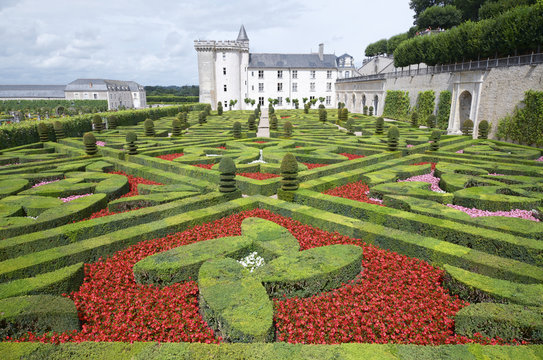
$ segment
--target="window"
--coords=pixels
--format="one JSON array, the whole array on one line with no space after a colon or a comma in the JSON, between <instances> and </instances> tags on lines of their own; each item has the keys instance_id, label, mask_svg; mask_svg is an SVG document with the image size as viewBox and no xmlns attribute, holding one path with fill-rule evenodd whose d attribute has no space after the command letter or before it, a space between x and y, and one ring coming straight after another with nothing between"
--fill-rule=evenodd
<instances>
[{"instance_id":1,"label":"window","mask_svg":"<svg viewBox=\"0 0 543 360\"><path fill-rule=\"evenodd\" d=\"M282 79L283 77L283 72L282 70L278 70L277 75L278 79Z\"/></svg>"},{"instance_id":2,"label":"window","mask_svg":"<svg viewBox=\"0 0 543 360\"><path fill-rule=\"evenodd\" d=\"M223 61L226 60L226 56L225 52L222 52L222 55Z\"/></svg>"},{"instance_id":3,"label":"window","mask_svg":"<svg viewBox=\"0 0 543 360\"><path fill-rule=\"evenodd\" d=\"M227 92L227 86L225 83L224 88L224 92Z\"/></svg>"},{"instance_id":4,"label":"window","mask_svg":"<svg viewBox=\"0 0 543 360\"><path fill-rule=\"evenodd\" d=\"M311 79L315 79L316 75L316 71L312 70L311 72L310 70L310 77Z\"/></svg>"},{"instance_id":5,"label":"window","mask_svg":"<svg viewBox=\"0 0 543 360\"><path fill-rule=\"evenodd\" d=\"M314 100L315 98L315 96L310 96L310 100Z\"/></svg>"},{"instance_id":6,"label":"window","mask_svg":"<svg viewBox=\"0 0 543 360\"><path fill-rule=\"evenodd\" d=\"M326 91L332 91L332 83L330 82L327 83Z\"/></svg>"},{"instance_id":7,"label":"window","mask_svg":"<svg viewBox=\"0 0 543 360\"><path fill-rule=\"evenodd\" d=\"M224 108L227 108L228 106L228 102L226 101L224 101Z\"/></svg>"},{"instance_id":8,"label":"window","mask_svg":"<svg viewBox=\"0 0 543 360\"><path fill-rule=\"evenodd\" d=\"M264 83L260 83L258 84L259 86L259 92L263 92L264 90Z\"/></svg>"},{"instance_id":9,"label":"window","mask_svg":"<svg viewBox=\"0 0 543 360\"><path fill-rule=\"evenodd\" d=\"M89 99L89 93L84 93L84 97L85 99Z\"/></svg>"},{"instance_id":10,"label":"window","mask_svg":"<svg viewBox=\"0 0 543 360\"><path fill-rule=\"evenodd\" d=\"M94 93L93 96L94 99L98 99L98 94Z\"/></svg>"},{"instance_id":11,"label":"window","mask_svg":"<svg viewBox=\"0 0 543 360\"><path fill-rule=\"evenodd\" d=\"M137 99L138 95L139 94L134 92L133 94L133 98L136 99Z\"/></svg>"},{"instance_id":12,"label":"window","mask_svg":"<svg viewBox=\"0 0 543 360\"><path fill-rule=\"evenodd\" d=\"M326 99L325 104L327 105L331 105L331 96L326 96Z\"/></svg>"},{"instance_id":13,"label":"window","mask_svg":"<svg viewBox=\"0 0 543 360\"><path fill-rule=\"evenodd\" d=\"M297 83L292 83L292 92L297 92L298 90Z\"/></svg>"},{"instance_id":14,"label":"window","mask_svg":"<svg viewBox=\"0 0 543 360\"><path fill-rule=\"evenodd\" d=\"M258 99L260 105L263 106L264 104L264 97L259 97L259 101Z\"/></svg>"},{"instance_id":15,"label":"window","mask_svg":"<svg viewBox=\"0 0 543 360\"><path fill-rule=\"evenodd\" d=\"M251 88L252 91L254 91L254 85L252 85Z\"/></svg>"},{"instance_id":16,"label":"window","mask_svg":"<svg viewBox=\"0 0 543 360\"><path fill-rule=\"evenodd\" d=\"M258 77L259 79L263 79L264 77L264 72L263 70L259 70L258 73Z\"/></svg>"},{"instance_id":17,"label":"window","mask_svg":"<svg viewBox=\"0 0 543 360\"><path fill-rule=\"evenodd\" d=\"M293 70L292 73L292 77L293 79L297 79L298 72L296 71L298 70Z\"/></svg>"},{"instance_id":18,"label":"window","mask_svg":"<svg viewBox=\"0 0 543 360\"><path fill-rule=\"evenodd\" d=\"M278 100L278 104L276 105L281 106L283 105L282 100L283 100L282 97L278 97L277 100Z\"/></svg>"},{"instance_id":19,"label":"window","mask_svg":"<svg viewBox=\"0 0 543 360\"><path fill-rule=\"evenodd\" d=\"M315 84L316 83L312 82L310 84L310 90L311 92L315 92Z\"/></svg>"},{"instance_id":20,"label":"window","mask_svg":"<svg viewBox=\"0 0 543 360\"><path fill-rule=\"evenodd\" d=\"M226 75L226 67L223 67L223 75Z\"/></svg>"},{"instance_id":21,"label":"window","mask_svg":"<svg viewBox=\"0 0 543 360\"><path fill-rule=\"evenodd\" d=\"M283 90L283 83L278 83L277 86L277 90L278 92L282 92Z\"/></svg>"},{"instance_id":22,"label":"window","mask_svg":"<svg viewBox=\"0 0 543 360\"><path fill-rule=\"evenodd\" d=\"M332 71L331 70L327 70L327 79L331 79L332 77Z\"/></svg>"},{"instance_id":23,"label":"window","mask_svg":"<svg viewBox=\"0 0 543 360\"><path fill-rule=\"evenodd\" d=\"M254 77L254 71L252 71L251 74L252 77Z\"/></svg>"},{"instance_id":24,"label":"window","mask_svg":"<svg viewBox=\"0 0 543 360\"><path fill-rule=\"evenodd\" d=\"M348 72L350 71L345 71L345 78L348 78L350 73Z\"/></svg>"}]
</instances>

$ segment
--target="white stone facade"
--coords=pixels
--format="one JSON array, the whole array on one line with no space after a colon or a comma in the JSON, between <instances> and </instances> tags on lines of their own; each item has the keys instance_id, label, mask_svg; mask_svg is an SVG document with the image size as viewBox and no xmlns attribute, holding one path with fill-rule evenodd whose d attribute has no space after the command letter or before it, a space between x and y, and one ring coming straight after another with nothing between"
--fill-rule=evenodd
<instances>
[{"instance_id":1,"label":"white stone facade","mask_svg":"<svg viewBox=\"0 0 543 360\"><path fill-rule=\"evenodd\" d=\"M77 79L67 85L64 91L66 100L108 100L108 110L117 110L123 108L144 108L147 106L146 101L146 95L144 87L132 81L125 81L98 79Z\"/></svg>"}]
</instances>

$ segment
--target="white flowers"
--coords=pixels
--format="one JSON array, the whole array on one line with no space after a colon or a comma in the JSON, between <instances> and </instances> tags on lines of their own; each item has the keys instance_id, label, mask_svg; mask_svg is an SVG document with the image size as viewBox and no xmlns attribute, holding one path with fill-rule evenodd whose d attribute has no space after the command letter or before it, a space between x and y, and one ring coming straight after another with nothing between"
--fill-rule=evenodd
<instances>
[{"instance_id":1,"label":"white flowers","mask_svg":"<svg viewBox=\"0 0 543 360\"><path fill-rule=\"evenodd\" d=\"M264 258L260 257L257 252L252 252L252 253L238 261L242 266L246 268L251 272L252 272L257 268L263 266L265 263Z\"/></svg>"}]
</instances>

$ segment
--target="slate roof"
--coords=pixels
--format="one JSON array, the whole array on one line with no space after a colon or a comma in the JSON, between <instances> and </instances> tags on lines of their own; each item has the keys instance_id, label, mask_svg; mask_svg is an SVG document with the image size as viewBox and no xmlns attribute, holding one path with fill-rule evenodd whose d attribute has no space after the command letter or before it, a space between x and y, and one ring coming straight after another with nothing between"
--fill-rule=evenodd
<instances>
[{"instance_id":1,"label":"slate roof","mask_svg":"<svg viewBox=\"0 0 543 360\"><path fill-rule=\"evenodd\" d=\"M60 98L65 99L64 91L65 85L0 85L0 98Z\"/></svg>"},{"instance_id":2,"label":"slate roof","mask_svg":"<svg viewBox=\"0 0 543 360\"><path fill-rule=\"evenodd\" d=\"M249 41L249 39L245 30L244 26L242 25L241 27L236 41Z\"/></svg>"},{"instance_id":3,"label":"slate roof","mask_svg":"<svg viewBox=\"0 0 543 360\"><path fill-rule=\"evenodd\" d=\"M318 54L281 54L259 53L249 53L249 68L328 68L333 69L337 68L336 56L333 54L323 54L323 61L320 60Z\"/></svg>"},{"instance_id":4,"label":"slate roof","mask_svg":"<svg viewBox=\"0 0 543 360\"><path fill-rule=\"evenodd\" d=\"M338 57L338 59L348 57L352 58L352 56L346 53L344 53L344 54Z\"/></svg>"},{"instance_id":5,"label":"slate roof","mask_svg":"<svg viewBox=\"0 0 543 360\"><path fill-rule=\"evenodd\" d=\"M143 91L143 86L142 86L135 82L131 81L107 80L108 79L78 79L73 81L67 85L65 91L106 91L110 90L117 91Z\"/></svg>"}]
</instances>

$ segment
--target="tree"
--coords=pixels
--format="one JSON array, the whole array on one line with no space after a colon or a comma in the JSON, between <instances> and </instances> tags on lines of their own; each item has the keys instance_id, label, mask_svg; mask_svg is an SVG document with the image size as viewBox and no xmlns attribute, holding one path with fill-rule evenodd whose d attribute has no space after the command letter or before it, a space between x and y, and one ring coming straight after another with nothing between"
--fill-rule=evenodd
<instances>
[{"instance_id":1,"label":"tree","mask_svg":"<svg viewBox=\"0 0 543 360\"><path fill-rule=\"evenodd\" d=\"M288 97L287 96L285 100L286 102L286 103L290 105L291 101L292 100Z\"/></svg>"},{"instance_id":2,"label":"tree","mask_svg":"<svg viewBox=\"0 0 543 360\"><path fill-rule=\"evenodd\" d=\"M476 21L478 20L478 16L479 8L488 0L453 0L452 3L458 9L462 12L462 20L465 21L469 20Z\"/></svg>"},{"instance_id":3,"label":"tree","mask_svg":"<svg viewBox=\"0 0 543 360\"><path fill-rule=\"evenodd\" d=\"M231 111L232 107L233 107L237 104L238 100L230 100L229 104L229 108Z\"/></svg>"},{"instance_id":4,"label":"tree","mask_svg":"<svg viewBox=\"0 0 543 360\"><path fill-rule=\"evenodd\" d=\"M415 13L414 17L415 19L426 9L433 6L440 5L444 6L445 5L451 4L455 1L453 0L410 0L409 6Z\"/></svg>"},{"instance_id":5,"label":"tree","mask_svg":"<svg viewBox=\"0 0 543 360\"><path fill-rule=\"evenodd\" d=\"M217 111L218 115L222 115L223 113L223 109L222 102L219 101L217 105Z\"/></svg>"},{"instance_id":6,"label":"tree","mask_svg":"<svg viewBox=\"0 0 543 360\"><path fill-rule=\"evenodd\" d=\"M404 33L396 35L388 39L387 44L387 54L393 54L398 45L409 38L409 34L407 33Z\"/></svg>"},{"instance_id":7,"label":"tree","mask_svg":"<svg viewBox=\"0 0 543 360\"><path fill-rule=\"evenodd\" d=\"M423 11L415 21L416 25L420 28L432 28L434 29L439 28L448 29L452 27L460 24L462 19L462 12L452 5L448 5L444 6L433 6L428 8Z\"/></svg>"},{"instance_id":8,"label":"tree","mask_svg":"<svg viewBox=\"0 0 543 360\"><path fill-rule=\"evenodd\" d=\"M386 54L387 52L387 39L382 39L378 41L370 44L366 47L365 52L365 56L369 57Z\"/></svg>"},{"instance_id":9,"label":"tree","mask_svg":"<svg viewBox=\"0 0 543 360\"><path fill-rule=\"evenodd\" d=\"M319 97L318 99L321 104L324 103L325 99L325 97Z\"/></svg>"},{"instance_id":10,"label":"tree","mask_svg":"<svg viewBox=\"0 0 543 360\"><path fill-rule=\"evenodd\" d=\"M478 17L480 20L485 19L492 18L497 16L516 7L524 5L531 5L536 4L537 0L489 0L484 3L478 10Z\"/></svg>"},{"instance_id":11,"label":"tree","mask_svg":"<svg viewBox=\"0 0 543 360\"><path fill-rule=\"evenodd\" d=\"M303 97L302 100L304 105L308 100L308 98L307 97Z\"/></svg>"}]
</instances>

